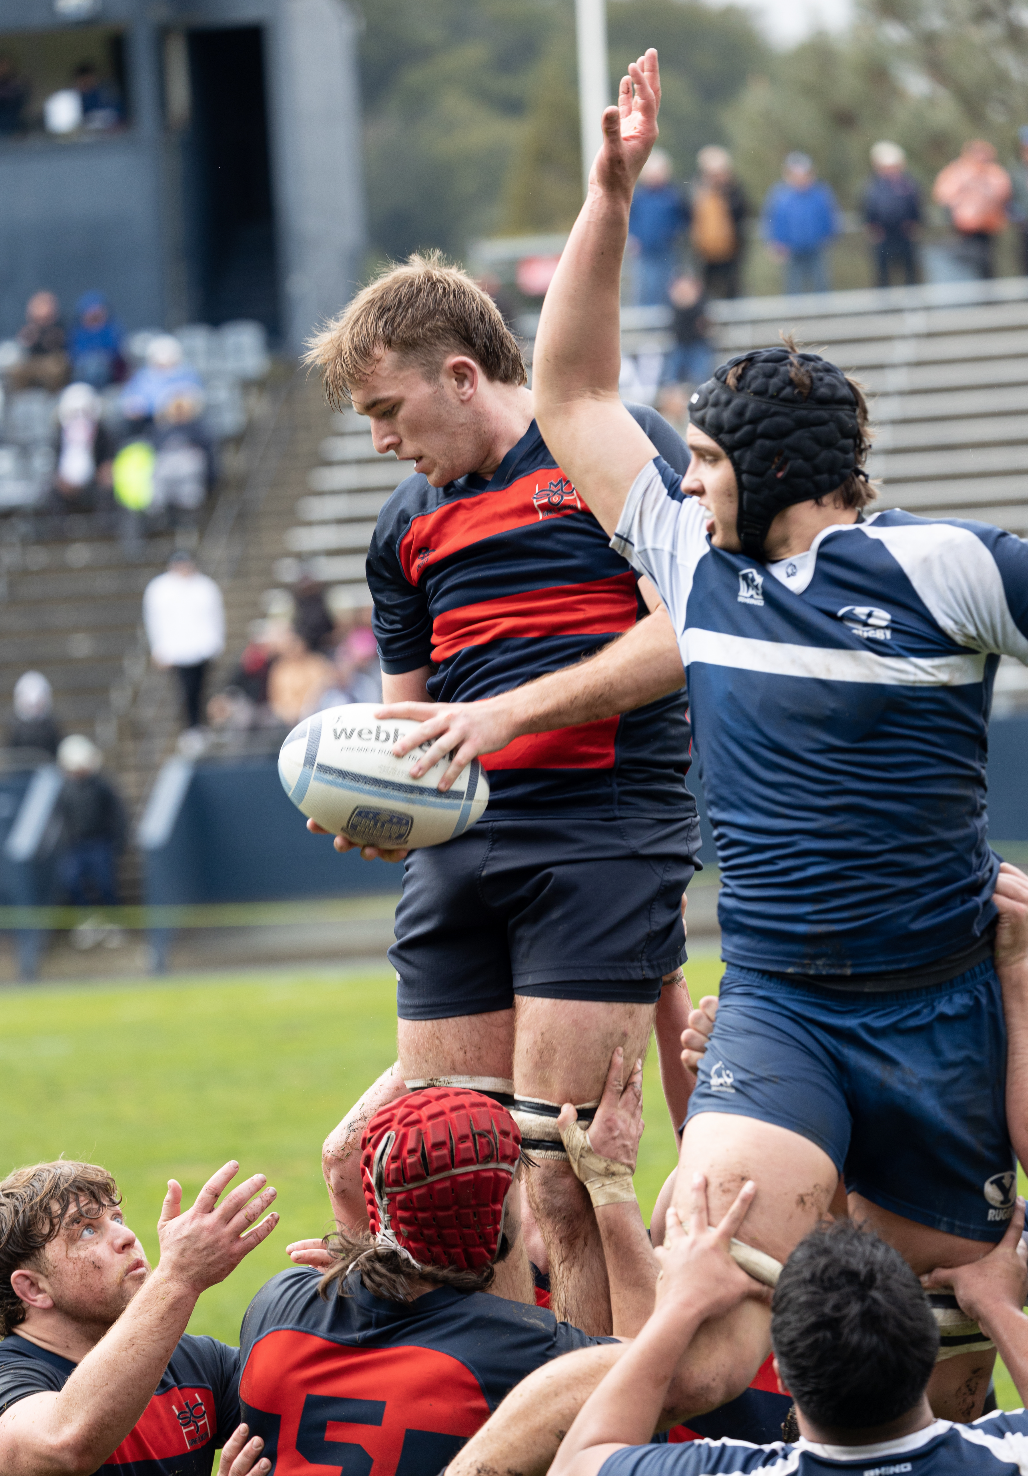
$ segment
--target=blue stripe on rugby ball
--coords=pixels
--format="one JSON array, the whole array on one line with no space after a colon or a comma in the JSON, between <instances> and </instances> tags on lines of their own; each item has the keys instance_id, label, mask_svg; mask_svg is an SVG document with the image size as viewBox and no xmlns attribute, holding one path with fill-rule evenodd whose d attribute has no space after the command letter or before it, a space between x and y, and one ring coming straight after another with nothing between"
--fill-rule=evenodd
<instances>
[{"instance_id":1,"label":"blue stripe on rugby ball","mask_svg":"<svg viewBox=\"0 0 1028 1476\"><path fill-rule=\"evenodd\" d=\"M300 775L289 797L298 807L306 796L315 771L317 755L320 743L322 724L321 714L316 714L309 719L305 755Z\"/></svg>"},{"instance_id":2,"label":"blue stripe on rugby ball","mask_svg":"<svg viewBox=\"0 0 1028 1476\"><path fill-rule=\"evenodd\" d=\"M406 784L377 777L373 778L323 764L317 764L314 776L318 782L328 784L333 787L365 795L380 796L384 794L415 800L419 806L449 809L462 809L465 802L465 791L442 793L436 789L414 783Z\"/></svg>"},{"instance_id":3,"label":"blue stripe on rugby ball","mask_svg":"<svg viewBox=\"0 0 1028 1476\"><path fill-rule=\"evenodd\" d=\"M479 759L473 759L467 770L466 788L464 794L464 800L459 817L452 833L451 839L455 838L462 834L469 824L473 806L474 799L482 769Z\"/></svg>"}]
</instances>

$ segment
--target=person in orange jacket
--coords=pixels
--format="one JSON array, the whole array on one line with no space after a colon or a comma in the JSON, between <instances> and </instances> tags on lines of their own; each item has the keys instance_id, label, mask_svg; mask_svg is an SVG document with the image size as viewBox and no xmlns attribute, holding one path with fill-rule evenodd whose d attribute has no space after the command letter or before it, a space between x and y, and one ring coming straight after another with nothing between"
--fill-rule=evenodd
<instances>
[{"instance_id":1,"label":"person in orange jacket","mask_svg":"<svg viewBox=\"0 0 1028 1476\"><path fill-rule=\"evenodd\" d=\"M976 277L986 280L994 275L994 239L1007 225L1007 204L1013 192L1009 174L997 161L996 148L986 140L976 139L965 144L959 157L943 168L935 180L932 199L947 209L953 226L961 242L961 256L972 268Z\"/></svg>"}]
</instances>

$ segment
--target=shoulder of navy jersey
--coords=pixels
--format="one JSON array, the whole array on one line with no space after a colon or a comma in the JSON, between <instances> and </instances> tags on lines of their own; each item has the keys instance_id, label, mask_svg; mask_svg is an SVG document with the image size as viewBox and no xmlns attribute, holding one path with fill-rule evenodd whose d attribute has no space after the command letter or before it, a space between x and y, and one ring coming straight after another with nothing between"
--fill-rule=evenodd
<instances>
[{"instance_id":1,"label":"shoulder of navy jersey","mask_svg":"<svg viewBox=\"0 0 1028 1476\"><path fill-rule=\"evenodd\" d=\"M960 1476L971 1470L984 1476L993 1471L999 1476L1013 1472L1028 1473L1028 1418L1023 1410L1010 1414L998 1412L965 1426L938 1421L914 1434L874 1445L854 1448L826 1446L802 1440L793 1445L781 1443L755 1445L736 1440L702 1441L676 1446L628 1446L610 1456L600 1468L602 1476L711 1476L715 1473L767 1472L777 1476L809 1476L828 1471L849 1472L856 1476Z\"/></svg>"}]
</instances>

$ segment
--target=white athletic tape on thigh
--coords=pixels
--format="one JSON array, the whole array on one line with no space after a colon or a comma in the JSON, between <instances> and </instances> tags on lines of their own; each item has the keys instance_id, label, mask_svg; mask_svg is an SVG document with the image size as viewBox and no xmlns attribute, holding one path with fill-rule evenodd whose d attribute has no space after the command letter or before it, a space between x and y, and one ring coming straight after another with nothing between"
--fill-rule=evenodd
<instances>
[{"instance_id":1,"label":"white athletic tape on thigh","mask_svg":"<svg viewBox=\"0 0 1028 1476\"><path fill-rule=\"evenodd\" d=\"M539 1099L532 1099L516 1096L512 1112L522 1136L522 1149L536 1159L556 1161L566 1160L567 1154L556 1123L563 1105ZM587 1130L592 1121L599 1099L576 1105L579 1121Z\"/></svg>"},{"instance_id":2,"label":"white athletic tape on thigh","mask_svg":"<svg viewBox=\"0 0 1028 1476\"><path fill-rule=\"evenodd\" d=\"M783 1268L782 1264L771 1256L733 1238L730 1242L730 1254L733 1260L748 1274L759 1282L771 1288L776 1287Z\"/></svg>"},{"instance_id":3,"label":"white athletic tape on thigh","mask_svg":"<svg viewBox=\"0 0 1028 1476\"><path fill-rule=\"evenodd\" d=\"M490 1098L511 1111L515 1101L513 1081L509 1079L460 1075L451 1075L417 1079L406 1079L405 1084L410 1091L439 1087L450 1087L474 1090Z\"/></svg>"},{"instance_id":4,"label":"white athletic tape on thigh","mask_svg":"<svg viewBox=\"0 0 1028 1476\"><path fill-rule=\"evenodd\" d=\"M955 1295L948 1292L931 1292L926 1295L940 1331L940 1346L936 1362L942 1362L966 1352L990 1351L996 1345L984 1335L978 1323L966 1315L960 1307Z\"/></svg>"},{"instance_id":5,"label":"white athletic tape on thigh","mask_svg":"<svg viewBox=\"0 0 1028 1476\"><path fill-rule=\"evenodd\" d=\"M634 1201L636 1197L630 1168L624 1164L601 1155L593 1149L586 1132L577 1121L560 1130L561 1136L574 1173L586 1188L594 1208L615 1203Z\"/></svg>"}]
</instances>

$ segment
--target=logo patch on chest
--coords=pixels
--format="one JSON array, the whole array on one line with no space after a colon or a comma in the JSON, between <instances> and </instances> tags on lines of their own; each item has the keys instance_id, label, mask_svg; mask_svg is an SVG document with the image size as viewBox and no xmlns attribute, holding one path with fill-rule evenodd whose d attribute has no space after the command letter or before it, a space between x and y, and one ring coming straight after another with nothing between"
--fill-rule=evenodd
<instances>
[{"instance_id":1,"label":"logo patch on chest","mask_svg":"<svg viewBox=\"0 0 1028 1476\"><path fill-rule=\"evenodd\" d=\"M738 602L759 606L763 606L765 602L763 594L763 577L756 569L751 568L740 571L739 576L739 583Z\"/></svg>"},{"instance_id":2,"label":"logo patch on chest","mask_svg":"<svg viewBox=\"0 0 1028 1476\"><path fill-rule=\"evenodd\" d=\"M837 613L850 630L862 638L883 641L891 640L891 613L874 607L845 606L841 608Z\"/></svg>"},{"instance_id":3,"label":"logo patch on chest","mask_svg":"<svg viewBox=\"0 0 1028 1476\"><path fill-rule=\"evenodd\" d=\"M581 510L582 505L575 487L565 477L559 477L554 481L550 481L546 487L538 486L533 494L532 500L541 520L576 510Z\"/></svg>"}]
</instances>

